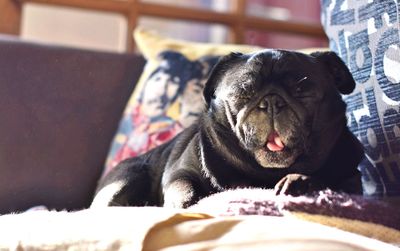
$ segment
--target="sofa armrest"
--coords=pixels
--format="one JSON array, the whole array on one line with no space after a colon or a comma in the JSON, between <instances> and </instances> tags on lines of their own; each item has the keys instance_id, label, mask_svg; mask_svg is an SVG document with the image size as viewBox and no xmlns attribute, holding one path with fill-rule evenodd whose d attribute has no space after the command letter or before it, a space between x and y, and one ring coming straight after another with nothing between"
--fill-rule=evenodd
<instances>
[{"instance_id":1,"label":"sofa armrest","mask_svg":"<svg viewBox=\"0 0 400 251\"><path fill-rule=\"evenodd\" d=\"M32 206L41 205L56 209L80 209L88 206L104 164L109 146L126 103L139 77L145 62L142 57L134 54L122 54L91 51L31 43L8 38L0 39L0 214L24 210Z\"/></svg>"}]
</instances>

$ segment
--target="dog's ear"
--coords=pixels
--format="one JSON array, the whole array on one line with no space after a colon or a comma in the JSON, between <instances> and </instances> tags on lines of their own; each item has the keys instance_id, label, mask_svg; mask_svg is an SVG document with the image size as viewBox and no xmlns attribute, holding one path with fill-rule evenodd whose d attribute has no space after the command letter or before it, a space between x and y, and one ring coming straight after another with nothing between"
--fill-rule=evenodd
<instances>
[{"instance_id":1,"label":"dog's ear","mask_svg":"<svg viewBox=\"0 0 400 251\"><path fill-rule=\"evenodd\" d=\"M318 61L324 64L327 69L332 75L335 81L336 86L340 93L345 94L350 94L354 89L356 84L351 73L343 61L339 58L337 54L329 51L330 52L317 52L311 53L311 56L315 57Z\"/></svg>"},{"instance_id":2,"label":"dog's ear","mask_svg":"<svg viewBox=\"0 0 400 251\"><path fill-rule=\"evenodd\" d=\"M211 100L215 98L215 92L219 83L220 79L220 76L224 74L229 67L230 63L234 60L239 58L244 54L236 52L233 52L229 54L220 58L219 60L213 68L210 73L207 81L204 88L203 92L203 96L205 101L207 105L207 107L209 107Z\"/></svg>"}]
</instances>

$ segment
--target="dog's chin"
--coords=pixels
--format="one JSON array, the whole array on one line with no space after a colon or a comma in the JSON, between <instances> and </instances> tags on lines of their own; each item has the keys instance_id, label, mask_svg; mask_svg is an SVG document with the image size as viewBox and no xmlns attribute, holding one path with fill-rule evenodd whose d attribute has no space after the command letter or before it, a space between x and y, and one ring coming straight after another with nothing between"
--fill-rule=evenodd
<instances>
[{"instance_id":1,"label":"dog's chin","mask_svg":"<svg viewBox=\"0 0 400 251\"><path fill-rule=\"evenodd\" d=\"M290 149L285 149L281 151L271 151L265 148L257 149L254 153L256 161L263 167L266 168L277 168L281 169L288 168L294 164L301 153L302 152Z\"/></svg>"}]
</instances>

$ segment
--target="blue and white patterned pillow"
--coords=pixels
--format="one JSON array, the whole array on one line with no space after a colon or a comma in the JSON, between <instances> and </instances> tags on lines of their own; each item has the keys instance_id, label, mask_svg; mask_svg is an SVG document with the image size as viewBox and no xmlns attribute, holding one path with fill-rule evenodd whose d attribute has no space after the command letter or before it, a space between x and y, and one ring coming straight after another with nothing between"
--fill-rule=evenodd
<instances>
[{"instance_id":1,"label":"blue and white patterned pillow","mask_svg":"<svg viewBox=\"0 0 400 251\"><path fill-rule=\"evenodd\" d=\"M344 98L348 105L348 119L350 128L361 141L366 149L366 157L359 167L362 173L364 194L377 196L388 195L400 195L400 13L399 0L321 0L322 16L322 22L330 42L330 48L339 54L349 68L358 84L354 93Z\"/></svg>"}]
</instances>

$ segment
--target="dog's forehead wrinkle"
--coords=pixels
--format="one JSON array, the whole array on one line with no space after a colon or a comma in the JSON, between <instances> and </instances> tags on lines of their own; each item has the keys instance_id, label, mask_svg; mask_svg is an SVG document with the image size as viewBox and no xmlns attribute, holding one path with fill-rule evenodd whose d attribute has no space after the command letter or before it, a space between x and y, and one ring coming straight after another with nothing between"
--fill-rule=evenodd
<instances>
[{"instance_id":1,"label":"dog's forehead wrinkle","mask_svg":"<svg viewBox=\"0 0 400 251\"><path fill-rule=\"evenodd\" d=\"M249 57L244 67L251 69L253 69L255 71L259 71L262 67L264 63L264 59L262 55L259 54L261 53L256 53L258 54L254 54Z\"/></svg>"},{"instance_id":2,"label":"dog's forehead wrinkle","mask_svg":"<svg viewBox=\"0 0 400 251\"><path fill-rule=\"evenodd\" d=\"M264 70L270 68L268 69L272 69L275 62L279 60L282 56L283 55L282 51L278 50L268 49L266 49L259 52L252 54L248 59L246 63L246 67L250 68L255 72L259 73Z\"/></svg>"},{"instance_id":3,"label":"dog's forehead wrinkle","mask_svg":"<svg viewBox=\"0 0 400 251\"><path fill-rule=\"evenodd\" d=\"M221 98L228 98L235 94L240 93L248 96L254 94L254 86L253 84L256 80L258 73L253 71L249 71L248 69L243 68L241 69L237 69L238 71L233 74L227 74L221 77L220 82L216 90L217 95Z\"/></svg>"}]
</instances>

